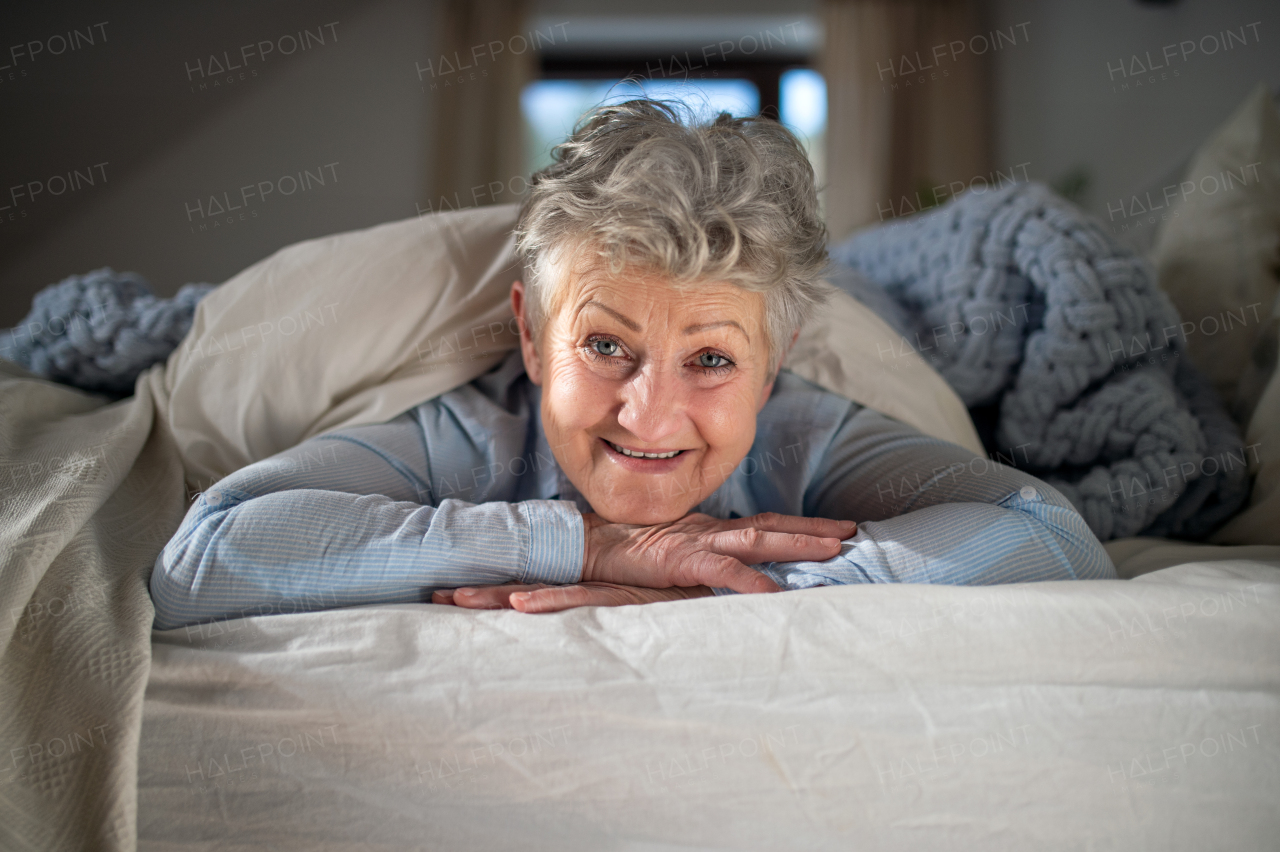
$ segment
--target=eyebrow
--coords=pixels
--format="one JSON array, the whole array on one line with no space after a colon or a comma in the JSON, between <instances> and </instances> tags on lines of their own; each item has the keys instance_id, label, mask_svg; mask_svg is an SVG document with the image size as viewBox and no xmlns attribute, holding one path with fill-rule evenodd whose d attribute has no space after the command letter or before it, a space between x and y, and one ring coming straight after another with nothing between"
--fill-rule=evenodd
<instances>
[{"instance_id":1,"label":"eyebrow","mask_svg":"<svg viewBox=\"0 0 1280 852\"><path fill-rule=\"evenodd\" d=\"M683 329L683 334L688 335L701 331L728 325L736 327L749 340L751 339L745 330L737 321L730 319L690 325ZM584 303L582 307L594 306L610 314L631 331L640 333L641 327L637 323L615 310L596 300L592 299Z\"/></svg>"}]
</instances>

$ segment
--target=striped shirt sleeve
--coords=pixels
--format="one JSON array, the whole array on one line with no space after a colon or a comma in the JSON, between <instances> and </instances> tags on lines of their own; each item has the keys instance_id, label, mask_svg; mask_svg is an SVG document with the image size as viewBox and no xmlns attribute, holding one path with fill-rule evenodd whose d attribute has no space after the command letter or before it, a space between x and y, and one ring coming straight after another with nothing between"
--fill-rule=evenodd
<instances>
[{"instance_id":1,"label":"striped shirt sleeve","mask_svg":"<svg viewBox=\"0 0 1280 852\"><path fill-rule=\"evenodd\" d=\"M930 437L871 410L854 406L819 463L805 495L805 515L859 521L858 534L842 543L841 554L823 562L766 563L756 567L787 589L856 583L917 583L980 585L1054 580L1116 578L1113 562L1077 511L1062 494L1037 478L1006 463L974 455L958 445Z\"/></svg>"},{"instance_id":2,"label":"striped shirt sleeve","mask_svg":"<svg viewBox=\"0 0 1280 852\"><path fill-rule=\"evenodd\" d=\"M154 566L150 587L156 610L156 628L166 629L227 617L316 610L352 605L424 601L437 588L517 582L570 583L580 581L585 535L580 510L569 500L471 503L451 498L430 506L422 431L404 415L388 423L319 437L234 473L199 495Z\"/></svg>"}]
</instances>

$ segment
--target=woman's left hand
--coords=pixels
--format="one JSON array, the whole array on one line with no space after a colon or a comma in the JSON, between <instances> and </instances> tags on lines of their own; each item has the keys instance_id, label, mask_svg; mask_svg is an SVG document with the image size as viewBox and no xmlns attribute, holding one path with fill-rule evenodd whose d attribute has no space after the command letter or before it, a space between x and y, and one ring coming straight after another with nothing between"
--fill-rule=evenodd
<instances>
[{"instance_id":1,"label":"woman's left hand","mask_svg":"<svg viewBox=\"0 0 1280 852\"><path fill-rule=\"evenodd\" d=\"M554 612L582 606L618 606L651 603L714 595L708 586L676 587L659 589L639 587L603 582L588 582L573 585L517 584L461 588L454 590L440 590L433 592L432 603L480 609L513 609L528 613Z\"/></svg>"}]
</instances>

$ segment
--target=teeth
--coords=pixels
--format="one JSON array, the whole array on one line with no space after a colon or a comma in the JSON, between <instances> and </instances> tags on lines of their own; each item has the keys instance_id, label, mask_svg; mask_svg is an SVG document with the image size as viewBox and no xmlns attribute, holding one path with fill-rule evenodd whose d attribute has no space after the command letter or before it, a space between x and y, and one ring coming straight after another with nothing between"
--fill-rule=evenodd
<instances>
[{"instance_id":1,"label":"teeth","mask_svg":"<svg viewBox=\"0 0 1280 852\"><path fill-rule=\"evenodd\" d=\"M611 442L609 442L611 447L620 453L631 457L653 459L661 459L672 458L682 451L673 451L669 453L660 454L633 452Z\"/></svg>"}]
</instances>

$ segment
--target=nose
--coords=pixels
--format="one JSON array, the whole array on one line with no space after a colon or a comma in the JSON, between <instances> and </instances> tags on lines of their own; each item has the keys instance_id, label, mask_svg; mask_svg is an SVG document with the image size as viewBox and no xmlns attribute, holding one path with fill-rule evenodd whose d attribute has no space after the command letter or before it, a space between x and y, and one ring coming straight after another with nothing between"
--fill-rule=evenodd
<instances>
[{"instance_id":1,"label":"nose","mask_svg":"<svg viewBox=\"0 0 1280 852\"><path fill-rule=\"evenodd\" d=\"M685 402L683 385L673 371L651 361L638 370L633 378L622 386L622 407L618 416L619 424L647 446L661 447L664 440L679 433L684 417Z\"/></svg>"}]
</instances>

